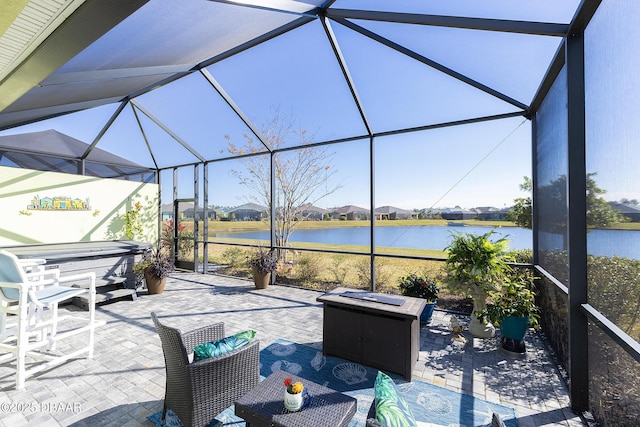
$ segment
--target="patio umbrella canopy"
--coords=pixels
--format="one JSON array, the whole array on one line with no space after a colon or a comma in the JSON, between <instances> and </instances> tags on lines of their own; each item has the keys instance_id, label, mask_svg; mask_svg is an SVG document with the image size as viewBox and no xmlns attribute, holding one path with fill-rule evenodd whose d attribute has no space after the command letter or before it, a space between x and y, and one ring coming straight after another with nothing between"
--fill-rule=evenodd
<instances>
[{"instance_id":1,"label":"patio umbrella canopy","mask_svg":"<svg viewBox=\"0 0 640 427\"><path fill-rule=\"evenodd\" d=\"M0 136L0 149L3 153L4 162L10 161L15 166L28 169L76 174L81 168L80 162L85 152L90 151L90 145L54 130L46 131ZM85 175L107 178L115 178L144 173L153 174L153 170L141 166L135 163L95 147L94 151L93 162L85 166Z\"/></svg>"}]
</instances>

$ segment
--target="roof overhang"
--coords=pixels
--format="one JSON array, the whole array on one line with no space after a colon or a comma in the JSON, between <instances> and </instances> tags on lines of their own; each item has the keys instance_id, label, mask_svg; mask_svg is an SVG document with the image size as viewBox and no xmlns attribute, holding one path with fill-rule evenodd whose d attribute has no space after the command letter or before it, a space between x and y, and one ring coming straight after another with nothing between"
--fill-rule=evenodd
<instances>
[{"instance_id":1,"label":"roof overhang","mask_svg":"<svg viewBox=\"0 0 640 427\"><path fill-rule=\"evenodd\" d=\"M46 0L32 0L20 11L0 40L3 45L8 44L16 54L4 65L0 75L0 111L6 108L50 75L56 70L104 34L147 2L149 0L76 0L68 2L54 2ZM28 23L31 30L26 32L24 23Z\"/></svg>"}]
</instances>

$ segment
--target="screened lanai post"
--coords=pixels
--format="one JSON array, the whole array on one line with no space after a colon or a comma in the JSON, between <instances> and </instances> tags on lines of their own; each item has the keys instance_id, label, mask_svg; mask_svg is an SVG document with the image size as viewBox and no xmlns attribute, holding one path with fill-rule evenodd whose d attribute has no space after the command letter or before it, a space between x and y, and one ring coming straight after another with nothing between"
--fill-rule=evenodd
<instances>
[{"instance_id":1,"label":"screened lanai post","mask_svg":"<svg viewBox=\"0 0 640 427\"><path fill-rule=\"evenodd\" d=\"M538 150L537 138L538 134L537 129L537 121L535 113L531 115L531 142L532 140L531 149L531 161L532 184L531 193L532 207L531 212L532 216L531 220L532 238L532 264L535 266L539 265L539 259L538 252L539 248L538 243L538 212L535 201L538 194L538 189L537 185L538 181L537 158L537 148Z\"/></svg>"},{"instance_id":2,"label":"screened lanai post","mask_svg":"<svg viewBox=\"0 0 640 427\"><path fill-rule=\"evenodd\" d=\"M275 154L271 148L269 148L270 162L270 232L270 248L273 252L276 241L276 200L277 202L276 193L276 185L275 158ZM270 283L273 284L275 283L276 274L270 274ZM278 252L281 256L282 250L278 248Z\"/></svg>"},{"instance_id":3,"label":"screened lanai post","mask_svg":"<svg viewBox=\"0 0 640 427\"><path fill-rule=\"evenodd\" d=\"M162 243L163 216L162 215L162 184L160 175L160 171L156 168L155 175L155 183L158 184L157 195L157 201L158 205L157 206L158 220L156 225L157 229L157 243L159 248Z\"/></svg>"},{"instance_id":4,"label":"screened lanai post","mask_svg":"<svg viewBox=\"0 0 640 427\"><path fill-rule=\"evenodd\" d=\"M369 139L369 147L370 179L370 263L371 291L376 292L376 259L375 254L376 250L375 243L375 141L373 135Z\"/></svg>"},{"instance_id":5,"label":"screened lanai post","mask_svg":"<svg viewBox=\"0 0 640 427\"><path fill-rule=\"evenodd\" d=\"M578 414L589 410L588 333L588 321L580 306L587 303L587 224L586 215L587 211L586 192L585 113L584 43L584 32L567 36L566 51L567 81L568 143L568 230L569 294L569 326L568 330L569 350L569 368L571 403L572 409Z\"/></svg>"},{"instance_id":6,"label":"screened lanai post","mask_svg":"<svg viewBox=\"0 0 640 427\"><path fill-rule=\"evenodd\" d=\"M197 209L198 203L200 199L199 190L200 186L199 165L201 164L194 164L194 207L193 230L193 259L194 265L193 272L197 271L198 267L198 256L199 252L198 247L198 240L199 222L198 218ZM203 221L205 212L203 210Z\"/></svg>"},{"instance_id":7,"label":"screened lanai post","mask_svg":"<svg viewBox=\"0 0 640 427\"><path fill-rule=\"evenodd\" d=\"M178 233L178 217L179 213L178 190L178 168L174 166L173 171L173 230L171 230L173 237L172 241L173 245L173 251L174 265L176 265L178 260L177 258L178 254L178 241L176 237Z\"/></svg>"},{"instance_id":8,"label":"screened lanai post","mask_svg":"<svg viewBox=\"0 0 640 427\"><path fill-rule=\"evenodd\" d=\"M203 232L203 236L202 240L203 246L203 268L202 272L206 274L208 271L208 246L209 216L208 199L209 201L208 192L208 163L206 161L203 165Z\"/></svg>"}]
</instances>

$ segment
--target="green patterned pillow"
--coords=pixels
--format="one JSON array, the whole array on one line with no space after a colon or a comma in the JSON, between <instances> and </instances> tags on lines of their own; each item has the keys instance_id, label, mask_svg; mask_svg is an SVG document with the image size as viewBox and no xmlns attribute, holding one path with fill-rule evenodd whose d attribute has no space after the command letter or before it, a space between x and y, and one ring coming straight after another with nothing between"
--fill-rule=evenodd
<instances>
[{"instance_id":1,"label":"green patterned pillow","mask_svg":"<svg viewBox=\"0 0 640 427\"><path fill-rule=\"evenodd\" d=\"M416 427L417 423L406 401L399 395L394 382L389 376L379 371L376 378L374 386L375 400L376 420L388 427Z\"/></svg>"},{"instance_id":2,"label":"green patterned pillow","mask_svg":"<svg viewBox=\"0 0 640 427\"><path fill-rule=\"evenodd\" d=\"M234 335L210 342L204 343L194 347L194 361L220 356L247 345L255 338L256 331L252 330L247 330Z\"/></svg>"}]
</instances>

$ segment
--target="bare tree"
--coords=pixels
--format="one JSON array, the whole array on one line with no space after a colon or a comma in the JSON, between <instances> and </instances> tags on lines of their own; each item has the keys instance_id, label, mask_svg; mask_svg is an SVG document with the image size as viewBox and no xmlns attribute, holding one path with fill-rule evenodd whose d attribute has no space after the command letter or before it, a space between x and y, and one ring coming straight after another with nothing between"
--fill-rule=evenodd
<instances>
[{"instance_id":1,"label":"bare tree","mask_svg":"<svg viewBox=\"0 0 640 427\"><path fill-rule=\"evenodd\" d=\"M276 205L275 228L276 246L286 247L292 233L300 221L307 219L312 213L310 208L320 200L338 190L342 185L330 183L337 171L331 167L334 154L325 147L310 147L314 142L315 134L310 134L304 129L296 129L294 119L290 116L284 115L276 108L270 121L261 127L261 132L263 137L273 151L276 189L275 200ZM267 207L271 216L271 165L269 153L261 142L250 135L244 134L245 142L242 146L235 145L227 135L228 152L235 155L255 154L265 151L265 155L255 155L241 158L244 169L231 171L251 192L249 200ZM285 147L301 147L291 150L277 151Z\"/></svg>"}]
</instances>

